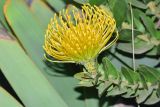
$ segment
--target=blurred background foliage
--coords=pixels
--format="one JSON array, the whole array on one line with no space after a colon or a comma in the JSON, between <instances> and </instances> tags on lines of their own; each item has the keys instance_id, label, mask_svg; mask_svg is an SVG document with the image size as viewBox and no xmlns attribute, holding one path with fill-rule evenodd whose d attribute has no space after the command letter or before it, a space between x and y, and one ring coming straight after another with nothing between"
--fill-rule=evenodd
<instances>
[{"instance_id":1,"label":"blurred background foliage","mask_svg":"<svg viewBox=\"0 0 160 107\"><path fill-rule=\"evenodd\" d=\"M117 69L121 69L122 66L132 69L132 39L131 16L129 4L131 3L133 9L134 23L133 32L134 30L135 44L135 50L134 52L136 56L136 67L142 64L152 67L150 70L152 71L156 70L160 71L160 0L1 0L0 3L0 71L1 69L0 78L0 106L3 107L54 107L105 107L113 105L117 103L121 102L122 98L113 97L109 98L104 96L100 98L98 96L98 91L94 88L76 87L78 82L73 76L76 73L82 71L81 66L72 64L66 64L50 63L44 60L43 56L44 52L42 47L44 40L44 34L51 17L56 13L63 9L70 8L74 5L80 8L81 5L85 3L89 3L92 5L98 5L104 8L111 10L116 20L117 24L117 29L119 33L120 37L118 43L110 49L105 52L101 54L99 58L100 62L102 57L106 56L110 59L112 63ZM127 100L131 105L134 104L134 100ZM158 104L154 106L158 106Z\"/></svg>"}]
</instances>

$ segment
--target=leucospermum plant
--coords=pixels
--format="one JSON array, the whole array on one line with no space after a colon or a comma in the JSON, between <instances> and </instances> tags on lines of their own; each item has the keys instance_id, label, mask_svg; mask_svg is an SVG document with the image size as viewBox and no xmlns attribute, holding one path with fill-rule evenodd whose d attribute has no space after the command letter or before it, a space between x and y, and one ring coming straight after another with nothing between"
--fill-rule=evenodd
<instances>
[{"instance_id":1,"label":"leucospermum plant","mask_svg":"<svg viewBox=\"0 0 160 107\"><path fill-rule=\"evenodd\" d=\"M116 37L109 43L108 43L110 39L115 31L116 25L115 19L111 16L110 12L96 6L92 6L88 4L84 6L83 4L82 9L80 13L76 8L72 11L72 13L73 14L69 13L68 9L64 11L64 10L60 12L58 16L55 13L54 17L49 24L48 27L45 37L45 40L44 49L48 55L56 59L56 61L52 61L53 62L67 62L76 63L84 65L84 66L86 70L85 70L88 76L89 77L95 80L94 85L95 85L98 78L99 73L98 73L96 61L98 55L103 51L107 49L115 43L118 38L118 33L116 33ZM46 55L45 54L46 59L50 61L51 61ZM73 19L72 16L70 15L73 15Z\"/></svg>"},{"instance_id":2,"label":"leucospermum plant","mask_svg":"<svg viewBox=\"0 0 160 107\"><path fill-rule=\"evenodd\" d=\"M53 107L53 105L56 107L82 107L86 105L105 106L112 104L113 100L104 99L102 98L110 96L114 97L118 95L118 102L124 100L121 98L132 98L130 103L134 102L134 100L139 104L151 105L160 102L160 65L159 61L160 55L160 13L159 15L160 0L57 0L56 3L52 0L3 0L0 3L0 47L1 51L0 58L0 78L1 78L0 97L1 100L0 107L6 107L2 104L6 104L10 107L14 107L13 102L17 105L17 101L4 91L4 88L15 97L22 101L22 106L31 107ZM58 79L59 76L54 77L49 74L54 69L53 75L57 75L57 72L62 69L55 70L58 64L59 63L74 63L83 65L83 71L74 75L74 77L80 81L78 85L84 87L89 87L92 91L95 87L100 97L102 95L105 97L97 98L97 94L95 91L85 92L89 89L80 88L80 90L71 89L75 79L69 77ZM45 56L46 60L57 63L57 65L48 66L48 63L43 63L41 57L42 53L41 42L44 29L47 24L50 17L53 13L57 13L51 20L48 26L43 47L45 51ZM64 82L69 84L66 89L70 89L72 90L63 91L63 85L59 85L60 82ZM78 97L79 93L76 92L82 92L84 98ZM119 39L115 46L109 49L117 40ZM8 39L11 33L14 37L12 39ZM109 54L104 53L100 55L105 49ZM79 7L68 8L72 5L78 6ZM30 78L36 79L32 83ZM33 96L32 101L30 101L30 96ZM41 71L44 73L45 77L42 75ZM82 103L82 98L86 99ZM67 76L71 75L68 71ZM106 100L107 104L102 102ZM71 99L68 99L69 94ZM10 90L12 87L14 91ZM96 101L100 99L103 101ZM37 35L39 39L37 41Z\"/></svg>"},{"instance_id":3,"label":"leucospermum plant","mask_svg":"<svg viewBox=\"0 0 160 107\"><path fill-rule=\"evenodd\" d=\"M106 96L113 96L120 95L125 98L135 98L138 104L142 103L147 104L152 104L156 103L160 101L160 74L157 70L144 65L139 66L136 70L133 70L122 66L121 72L117 71L117 70L112 64L108 58L104 57L101 64L97 64L97 58L99 54L113 45L117 40L119 36L116 30L116 23L110 11L97 6L92 6L89 4L84 4L80 12L75 6L71 12L67 9L62 11L57 15L55 13L54 17L49 24L46 33L45 38L45 42L43 47L46 53L45 58L49 61L53 62L66 63L75 63L80 64L84 66L83 72L77 73L74 77L80 80L80 85L88 87L92 86L96 86L98 90L99 95L106 94ZM155 72L150 72L153 71Z\"/></svg>"}]
</instances>

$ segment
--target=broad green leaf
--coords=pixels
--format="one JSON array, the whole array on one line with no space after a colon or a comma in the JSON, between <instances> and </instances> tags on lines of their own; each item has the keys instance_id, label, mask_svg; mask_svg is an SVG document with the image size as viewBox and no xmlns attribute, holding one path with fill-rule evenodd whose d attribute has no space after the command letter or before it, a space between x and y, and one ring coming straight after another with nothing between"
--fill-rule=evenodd
<instances>
[{"instance_id":1,"label":"broad green leaf","mask_svg":"<svg viewBox=\"0 0 160 107\"><path fill-rule=\"evenodd\" d=\"M134 15L137 19L141 19L142 20L144 25L145 25L146 29L150 34L151 36L156 38L159 39L160 39L160 37L157 32L158 32L155 27L155 25L153 21L150 17L145 15L146 14L141 11L142 10L134 9L133 9L133 13Z\"/></svg>"},{"instance_id":2,"label":"broad green leaf","mask_svg":"<svg viewBox=\"0 0 160 107\"><path fill-rule=\"evenodd\" d=\"M160 50L159 52L158 47L154 47L151 51L147 52L148 57L149 56L153 56L160 55Z\"/></svg>"},{"instance_id":3,"label":"broad green leaf","mask_svg":"<svg viewBox=\"0 0 160 107\"><path fill-rule=\"evenodd\" d=\"M160 31L157 30L156 33L156 37L159 41L160 39Z\"/></svg>"},{"instance_id":4,"label":"broad green leaf","mask_svg":"<svg viewBox=\"0 0 160 107\"><path fill-rule=\"evenodd\" d=\"M150 67L146 65L140 65L141 69L145 69L146 71L150 72L150 75L153 75L155 78L156 79L159 81L160 81L160 73L156 68Z\"/></svg>"},{"instance_id":5,"label":"broad green leaf","mask_svg":"<svg viewBox=\"0 0 160 107\"><path fill-rule=\"evenodd\" d=\"M89 3L92 5L99 5L107 1L105 0L89 0Z\"/></svg>"},{"instance_id":6,"label":"broad green leaf","mask_svg":"<svg viewBox=\"0 0 160 107\"><path fill-rule=\"evenodd\" d=\"M128 83L134 84L138 84L140 76L139 78L139 76L137 72L135 72L132 70L128 68L122 67L121 71L122 71L123 76L130 82Z\"/></svg>"},{"instance_id":7,"label":"broad green leaf","mask_svg":"<svg viewBox=\"0 0 160 107\"><path fill-rule=\"evenodd\" d=\"M119 33L120 37L119 35L119 40L128 41L132 41L132 36L131 38L132 34L132 30L130 29L122 29ZM138 34L139 35L143 33L137 30L134 30L134 36L135 38Z\"/></svg>"},{"instance_id":8,"label":"broad green leaf","mask_svg":"<svg viewBox=\"0 0 160 107\"><path fill-rule=\"evenodd\" d=\"M1 50L0 59L0 67L3 73L15 91L22 101L26 107L53 107L53 105L57 106L58 107L67 107L66 103L63 101L59 95L42 74L38 68L33 63L22 49L17 43L16 41L10 40L0 39L0 52Z\"/></svg>"},{"instance_id":9,"label":"broad green leaf","mask_svg":"<svg viewBox=\"0 0 160 107\"><path fill-rule=\"evenodd\" d=\"M44 28L45 29L46 29L48 24L50 21L50 19L54 17L54 13L55 12L51 11L52 10L48 7L47 6L43 1L39 0L33 0L33 1L30 7L31 11L36 18L39 22L40 23L40 25L41 23Z\"/></svg>"},{"instance_id":10,"label":"broad green leaf","mask_svg":"<svg viewBox=\"0 0 160 107\"><path fill-rule=\"evenodd\" d=\"M130 73L132 72L129 72L127 68L123 67L121 69L123 75L129 83L133 84L134 82L133 77L132 79L132 75L135 75Z\"/></svg>"},{"instance_id":11,"label":"broad green leaf","mask_svg":"<svg viewBox=\"0 0 160 107\"><path fill-rule=\"evenodd\" d=\"M66 4L67 0L46 0L53 8L56 12L58 12L66 7Z\"/></svg>"},{"instance_id":12,"label":"broad green leaf","mask_svg":"<svg viewBox=\"0 0 160 107\"><path fill-rule=\"evenodd\" d=\"M135 84L140 81L140 77L138 73L137 72L132 70L128 68L127 69L129 73L130 73Z\"/></svg>"},{"instance_id":13,"label":"broad green leaf","mask_svg":"<svg viewBox=\"0 0 160 107\"><path fill-rule=\"evenodd\" d=\"M154 46L152 43L144 42L146 41L137 40L135 43L134 53L137 54L142 54L152 49ZM119 43L117 47L117 49L121 50L128 53L133 53L132 47L132 43Z\"/></svg>"},{"instance_id":14,"label":"broad green leaf","mask_svg":"<svg viewBox=\"0 0 160 107\"><path fill-rule=\"evenodd\" d=\"M142 2L138 0L125 0L129 3L132 3L130 4L138 8L143 9L147 9L147 6Z\"/></svg>"},{"instance_id":15,"label":"broad green leaf","mask_svg":"<svg viewBox=\"0 0 160 107\"><path fill-rule=\"evenodd\" d=\"M142 73L143 74L146 81L151 83L152 84L153 84L158 81L160 81L160 73L153 68L152 70L150 67L148 67L143 65L139 65L141 66L138 68L138 71Z\"/></svg>"},{"instance_id":16,"label":"broad green leaf","mask_svg":"<svg viewBox=\"0 0 160 107\"><path fill-rule=\"evenodd\" d=\"M145 15L145 13L142 13L144 12L139 9L133 8L133 13L134 17L138 18L136 19L140 19L141 14L142 15Z\"/></svg>"},{"instance_id":17,"label":"broad green leaf","mask_svg":"<svg viewBox=\"0 0 160 107\"><path fill-rule=\"evenodd\" d=\"M4 3L5 5L6 0L1 0L0 3L0 21L7 30L10 31L10 29L5 19L3 11Z\"/></svg>"},{"instance_id":18,"label":"broad green leaf","mask_svg":"<svg viewBox=\"0 0 160 107\"><path fill-rule=\"evenodd\" d=\"M5 90L1 87L0 88L0 106L3 107L22 107L22 105L17 101L15 100L17 99L15 99Z\"/></svg>"},{"instance_id":19,"label":"broad green leaf","mask_svg":"<svg viewBox=\"0 0 160 107\"><path fill-rule=\"evenodd\" d=\"M138 74L139 72L140 78L140 86L142 83L142 88L147 89L148 89L147 82L147 81L144 76L143 73L137 70Z\"/></svg>"},{"instance_id":20,"label":"broad green leaf","mask_svg":"<svg viewBox=\"0 0 160 107\"><path fill-rule=\"evenodd\" d=\"M160 39L159 34L158 36L157 32L155 28L155 25L152 20L152 19L144 15L142 15L141 18L143 22L146 27L146 28L149 32L151 35L152 36L158 38L156 39Z\"/></svg>"},{"instance_id":21,"label":"broad green leaf","mask_svg":"<svg viewBox=\"0 0 160 107\"><path fill-rule=\"evenodd\" d=\"M118 79L119 78L119 74L115 67L113 66L110 60L106 57L105 58L104 57L102 61L104 70L105 79L111 79L109 78Z\"/></svg>"},{"instance_id":22,"label":"broad green leaf","mask_svg":"<svg viewBox=\"0 0 160 107\"><path fill-rule=\"evenodd\" d=\"M81 4L85 4L89 2L89 0L72 0L74 1Z\"/></svg>"},{"instance_id":23,"label":"broad green leaf","mask_svg":"<svg viewBox=\"0 0 160 107\"><path fill-rule=\"evenodd\" d=\"M6 18L14 32L23 46L27 53L39 68L44 74L52 85L61 96L65 102L66 102L69 107L85 107L85 105L88 107L88 105L94 105L91 107L96 107L98 103L98 100L94 98L90 98L89 96L88 100L86 97L90 95L91 92L84 92L87 91L82 88L81 88L79 94L75 89L75 88L78 83L78 81L72 77L75 73L73 69L67 69L63 71L57 70L57 66L61 66L62 65L65 67L69 68L69 64L68 65L64 64L62 64L48 63L47 61L43 62L44 57L43 56L44 52L42 47L44 40L44 34L45 30L43 24L40 23L37 19L34 14L30 9L31 8L27 6L23 0L12 0L11 2L6 4L5 15ZM84 95L85 102L82 100L77 99L80 95ZM56 2L53 3L58 6L59 5L55 4ZM65 89L67 91L64 91L64 87ZM70 68L74 68L72 67L70 67Z\"/></svg>"},{"instance_id":24,"label":"broad green leaf","mask_svg":"<svg viewBox=\"0 0 160 107\"><path fill-rule=\"evenodd\" d=\"M99 5L105 2L105 0L73 0L76 2L82 4L90 3L92 5Z\"/></svg>"},{"instance_id":25,"label":"broad green leaf","mask_svg":"<svg viewBox=\"0 0 160 107\"><path fill-rule=\"evenodd\" d=\"M119 28L120 28L123 21L125 20L127 12L127 5L126 0L109 0L109 6L110 6L116 21L118 29Z\"/></svg>"},{"instance_id":26,"label":"broad green leaf","mask_svg":"<svg viewBox=\"0 0 160 107\"><path fill-rule=\"evenodd\" d=\"M128 80L128 84L126 84L127 86L127 91L123 96L123 97L128 98L135 97L136 96L135 93L139 87L139 83L140 85L141 83L140 79L141 81L139 74L135 71L132 70L128 68L122 67L122 71L121 69L123 75L126 79L127 82Z\"/></svg>"},{"instance_id":27,"label":"broad green leaf","mask_svg":"<svg viewBox=\"0 0 160 107\"><path fill-rule=\"evenodd\" d=\"M140 90L137 90L136 95L137 93L136 101L138 104L142 103L148 98L149 98L153 91L153 89L151 88L148 90L144 89Z\"/></svg>"},{"instance_id":28,"label":"broad green leaf","mask_svg":"<svg viewBox=\"0 0 160 107\"><path fill-rule=\"evenodd\" d=\"M143 24L140 19L139 19L135 17L134 18L134 23L138 31L143 32L145 32L145 28ZM135 33L135 32L134 31L134 33Z\"/></svg>"},{"instance_id":29,"label":"broad green leaf","mask_svg":"<svg viewBox=\"0 0 160 107\"><path fill-rule=\"evenodd\" d=\"M145 100L144 104L148 105L152 105L158 103L160 101L160 97L157 96L156 91L153 91L151 95Z\"/></svg>"},{"instance_id":30,"label":"broad green leaf","mask_svg":"<svg viewBox=\"0 0 160 107\"><path fill-rule=\"evenodd\" d=\"M127 53L126 53L123 51L116 51L112 48L114 50L110 50L108 55L109 55L108 57L113 59L111 59L113 66L114 64L117 69L121 69L122 65L123 66L130 68L133 68L131 67L132 65L132 60L133 62L132 55ZM159 59L151 57L146 57L146 56L142 54L141 56L140 54L141 58L136 58L135 60L136 62L136 66L141 65L139 64L143 64L153 67L151 66L155 66L159 63ZM127 56L130 55L129 57Z\"/></svg>"},{"instance_id":31,"label":"broad green leaf","mask_svg":"<svg viewBox=\"0 0 160 107\"><path fill-rule=\"evenodd\" d=\"M5 8L4 10L5 16L9 24L13 30L16 36L17 36L19 40L23 45L25 50L27 50L27 52L33 56L32 59L37 62L42 61L43 53L42 44L43 46L43 37L45 30L34 16L31 12L27 6L27 5L24 1L20 0L11 0L13 1L9 1L5 4Z\"/></svg>"},{"instance_id":32,"label":"broad green leaf","mask_svg":"<svg viewBox=\"0 0 160 107\"><path fill-rule=\"evenodd\" d=\"M153 0L143 0L146 4L151 1Z\"/></svg>"}]
</instances>

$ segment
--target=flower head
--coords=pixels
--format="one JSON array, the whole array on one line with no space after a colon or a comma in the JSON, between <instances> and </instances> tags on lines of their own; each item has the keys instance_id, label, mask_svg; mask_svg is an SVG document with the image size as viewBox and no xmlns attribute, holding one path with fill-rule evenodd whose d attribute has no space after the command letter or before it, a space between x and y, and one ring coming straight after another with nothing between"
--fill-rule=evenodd
<instances>
[{"instance_id":1,"label":"flower head","mask_svg":"<svg viewBox=\"0 0 160 107\"><path fill-rule=\"evenodd\" d=\"M79 63L86 62L90 60L95 59L99 53L106 49L107 47L106 45L111 37L113 32L114 32L116 25L115 21L110 14L110 13L103 9L99 7L95 6L90 6L88 3L87 5L83 5L82 8L81 12L73 10L71 13L67 10L69 9L61 11L58 16L55 14L53 19L51 19L51 21L48 26L45 37L44 50L45 50L47 54L60 61L69 61Z\"/></svg>"}]
</instances>

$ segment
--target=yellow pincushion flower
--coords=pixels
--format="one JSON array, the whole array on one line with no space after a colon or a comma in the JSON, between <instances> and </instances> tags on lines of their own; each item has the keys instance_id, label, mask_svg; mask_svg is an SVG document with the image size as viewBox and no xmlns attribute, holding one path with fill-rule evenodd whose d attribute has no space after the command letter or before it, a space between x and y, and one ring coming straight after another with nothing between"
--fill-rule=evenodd
<instances>
[{"instance_id":1,"label":"yellow pincushion flower","mask_svg":"<svg viewBox=\"0 0 160 107\"><path fill-rule=\"evenodd\" d=\"M117 40L117 38L115 39L108 45L107 44L112 35L115 30L116 24L114 19L110 14L110 13L103 9L99 7L95 6L90 6L88 3L87 5L83 5L82 8L81 12L73 10L70 14L68 10L62 11L60 12L58 16L55 14L53 19L51 19L51 21L48 26L45 37L44 49L48 55L49 55L59 61L70 62L81 63L86 62L92 60L96 58L98 54L107 48Z\"/></svg>"}]
</instances>

